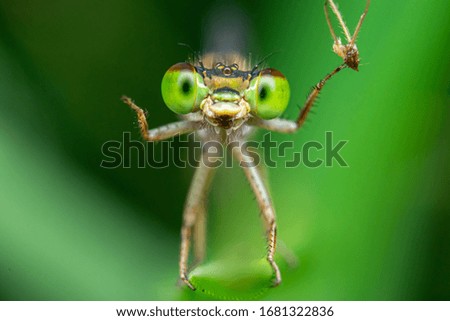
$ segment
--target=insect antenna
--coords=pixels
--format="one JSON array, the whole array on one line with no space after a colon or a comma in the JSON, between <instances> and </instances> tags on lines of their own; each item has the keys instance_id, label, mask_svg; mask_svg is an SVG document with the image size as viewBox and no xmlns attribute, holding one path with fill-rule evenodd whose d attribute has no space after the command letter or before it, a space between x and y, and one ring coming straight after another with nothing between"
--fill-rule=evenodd
<instances>
[{"instance_id":1,"label":"insect antenna","mask_svg":"<svg viewBox=\"0 0 450 321\"><path fill-rule=\"evenodd\" d=\"M186 43L178 42L177 44L180 46L188 48L191 52L193 62L199 63L202 68L204 68L203 64L201 60L199 52L196 52L190 45Z\"/></svg>"},{"instance_id":2,"label":"insect antenna","mask_svg":"<svg viewBox=\"0 0 450 321\"><path fill-rule=\"evenodd\" d=\"M272 52L267 55L256 64L253 68L250 73L253 75L254 72L259 68L262 63L263 63L275 54L281 52L279 51L276 51Z\"/></svg>"}]
</instances>

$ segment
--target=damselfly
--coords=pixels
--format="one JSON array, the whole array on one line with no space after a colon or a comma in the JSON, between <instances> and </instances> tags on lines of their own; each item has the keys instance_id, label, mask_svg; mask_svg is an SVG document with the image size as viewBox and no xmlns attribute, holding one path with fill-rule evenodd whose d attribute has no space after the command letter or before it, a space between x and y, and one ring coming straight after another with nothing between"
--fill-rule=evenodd
<instances>
[{"instance_id":1,"label":"damselfly","mask_svg":"<svg viewBox=\"0 0 450 321\"><path fill-rule=\"evenodd\" d=\"M167 107L181 116L182 120L149 131L145 112L128 97L122 97L123 101L136 112L142 136L145 140L153 142L196 131L203 142L213 140L225 143L235 142L241 144L246 141L254 127L282 133L294 133L303 125L316 99L328 80L336 74L347 67L358 71L359 54L356 44L356 39L369 7L370 0L366 2L366 7L358 22L355 32L351 35L338 9L333 0L326 0L324 7L326 20L334 41L332 50L343 59L343 63L315 85L304 104L296 121L292 121L278 118L286 109L289 101L290 91L288 82L281 72L272 68L261 69L259 63L253 66L237 51L224 49L208 52L192 61L175 64L165 74L162 81L162 96ZM205 202L211 183L215 168L207 166L205 161L200 161L195 173L188 193L183 215L179 264L179 277L186 285L195 290L188 277L188 262L190 245L194 234L197 241L194 248L197 261L201 261L205 253L204 219L206 214ZM242 167L256 197L265 224L267 240L267 259L273 271L273 286L278 285L281 281L280 271L274 259L277 228L274 208L267 188L257 167L253 165ZM328 13L328 6L332 10L344 32L348 44L343 44L334 31ZM253 159L237 148L233 148L233 154L239 162L252 165ZM221 41L221 46L227 46L227 41Z\"/></svg>"}]
</instances>

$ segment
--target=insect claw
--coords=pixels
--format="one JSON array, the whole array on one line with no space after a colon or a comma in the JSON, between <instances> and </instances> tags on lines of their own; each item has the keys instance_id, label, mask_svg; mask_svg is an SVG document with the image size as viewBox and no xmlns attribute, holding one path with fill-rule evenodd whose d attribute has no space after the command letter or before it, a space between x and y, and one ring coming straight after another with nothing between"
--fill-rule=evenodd
<instances>
[{"instance_id":1,"label":"insect claw","mask_svg":"<svg viewBox=\"0 0 450 321\"><path fill-rule=\"evenodd\" d=\"M280 275L279 277L275 277L272 283L272 287L278 287L280 285L281 281L282 281Z\"/></svg>"},{"instance_id":2,"label":"insect claw","mask_svg":"<svg viewBox=\"0 0 450 321\"><path fill-rule=\"evenodd\" d=\"M282 280L281 278L281 274L279 269L277 265L273 259L269 258L268 260L270 265L271 265L273 271L275 275L274 279L273 280L272 287L276 287L280 284Z\"/></svg>"},{"instance_id":3,"label":"insect claw","mask_svg":"<svg viewBox=\"0 0 450 321\"><path fill-rule=\"evenodd\" d=\"M185 284L193 291L197 290L196 289L191 283L185 275L181 277L181 281Z\"/></svg>"}]
</instances>

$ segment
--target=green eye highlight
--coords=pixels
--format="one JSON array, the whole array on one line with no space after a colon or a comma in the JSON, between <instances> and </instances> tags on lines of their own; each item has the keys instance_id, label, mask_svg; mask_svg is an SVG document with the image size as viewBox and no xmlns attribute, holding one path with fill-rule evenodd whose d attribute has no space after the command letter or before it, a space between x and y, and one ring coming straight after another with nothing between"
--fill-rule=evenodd
<instances>
[{"instance_id":1,"label":"green eye highlight","mask_svg":"<svg viewBox=\"0 0 450 321\"><path fill-rule=\"evenodd\" d=\"M178 114L187 114L197 110L199 107L201 102L206 96L209 90L204 84L202 76L198 74L194 66L187 63L178 63L171 67L165 74L162 81L161 88L163 100L169 109Z\"/></svg>"},{"instance_id":2,"label":"green eye highlight","mask_svg":"<svg viewBox=\"0 0 450 321\"><path fill-rule=\"evenodd\" d=\"M253 114L263 119L272 119L280 116L285 110L288 104L290 95L290 91L288 82L282 73L277 70L269 68L260 72L259 75L251 80L249 88L245 91L245 98L250 105Z\"/></svg>"}]
</instances>

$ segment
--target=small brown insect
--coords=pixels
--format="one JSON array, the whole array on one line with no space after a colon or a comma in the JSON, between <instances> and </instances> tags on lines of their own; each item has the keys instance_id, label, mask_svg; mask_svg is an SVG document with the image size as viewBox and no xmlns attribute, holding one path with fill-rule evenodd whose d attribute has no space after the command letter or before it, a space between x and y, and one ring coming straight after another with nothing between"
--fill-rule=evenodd
<instances>
[{"instance_id":1,"label":"small brown insect","mask_svg":"<svg viewBox=\"0 0 450 321\"><path fill-rule=\"evenodd\" d=\"M359 53L356 44L356 39L360 31L361 27L369 8L370 0L367 1L365 10L364 11L360 18L356 28L352 36L351 36L349 31L343 19L341 14L337 8L333 0L327 0L324 5L324 10L326 18L330 31L334 40L333 51L342 58L343 58L346 65L354 70L358 71L359 61ZM340 38L337 38L329 18L327 5L329 5L336 16L340 25L343 30L348 43L343 45Z\"/></svg>"}]
</instances>

